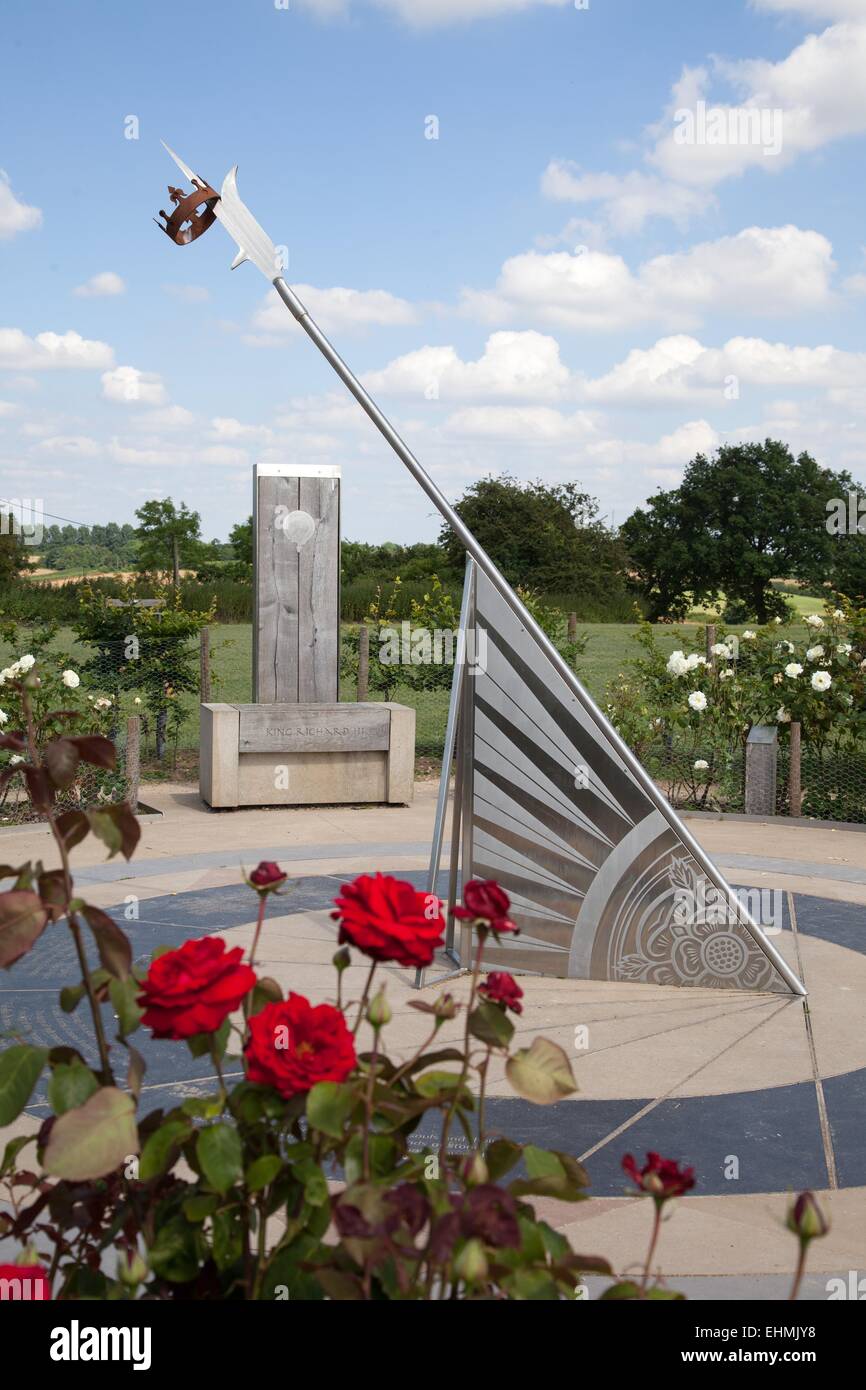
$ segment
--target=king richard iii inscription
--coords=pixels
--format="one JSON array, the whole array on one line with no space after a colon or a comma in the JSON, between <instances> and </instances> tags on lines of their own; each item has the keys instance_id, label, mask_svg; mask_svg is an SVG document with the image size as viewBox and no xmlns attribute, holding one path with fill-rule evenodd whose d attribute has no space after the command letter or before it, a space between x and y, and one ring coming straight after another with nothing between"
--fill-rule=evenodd
<instances>
[{"instance_id":1,"label":"king richard iii inscription","mask_svg":"<svg viewBox=\"0 0 866 1390\"><path fill-rule=\"evenodd\" d=\"M203 798L210 806L226 808L259 805L307 805L370 802L406 804L413 799L415 710L395 703L339 703L340 615L340 472L333 466L257 465L254 474L254 579L253 688L255 703L201 705L200 787Z\"/></svg>"}]
</instances>

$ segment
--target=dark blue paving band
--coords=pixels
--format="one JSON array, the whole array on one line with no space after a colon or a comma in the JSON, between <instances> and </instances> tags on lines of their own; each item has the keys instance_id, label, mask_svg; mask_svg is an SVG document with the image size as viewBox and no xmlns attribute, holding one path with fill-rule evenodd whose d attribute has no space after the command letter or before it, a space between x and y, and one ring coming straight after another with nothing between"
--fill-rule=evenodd
<instances>
[{"instance_id":1,"label":"dark blue paving band","mask_svg":"<svg viewBox=\"0 0 866 1390\"><path fill-rule=\"evenodd\" d=\"M654 1149L696 1167L698 1194L719 1195L827 1187L828 1173L814 1083L805 1080L799 1084L717 1095L664 1099L577 1099L542 1108L517 1099L491 1098L487 1103L488 1132L502 1131L519 1140L584 1156L595 1195L621 1195L626 1188L620 1165L623 1153ZM68 932L48 930L29 954L4 976L0 992L0 1032L17 1034L39 1045L76 1047L87 1056L91 1050L90 1024L84 1007L70 1015L59 1010L58 990L78 978L77 960ZM140 899L140 920L126 920L123 903L109 910L131 938L135 960L147 961L156 945L178 946L188 939L249 924L255 910L248 887L238 884ZM825 1079L823 1088L840 1187L866 1185L866 1068ZM159 1043L140 1031L133 1041L148 1063L142 1109L169 1108L181 1095L195 1092L212 1077L209 1060L194 1060L182 1044ZM866 929L862 907L797 894L795 901L798 931L866 955ZM282 912L322 911L329 908L341 880L355 876L334 874L298 878L280 905ZM48 1113L43 1089L27 1109L37 1118ZM419 888L425 884L422 873L405 873ZM429 1136L419 1130L414 1138L419 1147Z\"/></svg>"}]
</instances>

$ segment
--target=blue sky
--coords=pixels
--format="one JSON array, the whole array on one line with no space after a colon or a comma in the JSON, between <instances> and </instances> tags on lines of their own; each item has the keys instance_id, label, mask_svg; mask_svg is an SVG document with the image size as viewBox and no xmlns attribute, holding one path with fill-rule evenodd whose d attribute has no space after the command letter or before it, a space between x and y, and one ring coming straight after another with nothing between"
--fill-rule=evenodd
<instances>
[{"instance_id":1,"label":"blue sky","mask_svg":"<svg viewBox=\"0 0 866 1390\"><path fill-rule=\"evenodd\" d=\"M344 535L368 540L433 538L439 526L429 504L250 265L229 274L232 244L219 226L191 247L175 248L152 223L178 175L159 143L161 136L215 185L236 162L241 193L274 241L289 248L288 277L450 497L487 471L581 482L617 522L658 487L674 486L695 451L772 434L864 479L866 355L861 338L866 289L863 174L866 121L866 0L589 0L381 0L258 0L131 4L6 0L0 125L0 497L41 497L45 512L83 522L126 521L147 497L169 495L201 511L206 535L223 535L249 511L253 462L338 462L344 470Z\"/></svg>"}]
</instances>

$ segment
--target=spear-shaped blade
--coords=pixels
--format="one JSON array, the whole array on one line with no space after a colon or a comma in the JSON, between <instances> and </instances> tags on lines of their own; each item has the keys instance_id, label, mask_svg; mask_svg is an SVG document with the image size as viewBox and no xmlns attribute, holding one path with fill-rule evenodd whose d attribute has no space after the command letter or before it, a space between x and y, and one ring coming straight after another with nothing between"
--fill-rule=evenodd
<instances>
[{"instance_id":1,"label":"spear-shaped blade","mask_svg":"<svg viewBox=\"0 0 866 1390\"><path fill-rule=\"evenodd\" d=\"M234 166L224 179L218 202L214 206L215 214L237 245L238 251L231 265L232 270L247 261L254 264L271 284L279 277L283 268L280 255L268 236L240 198L237 187L237 166ZM207 181L198 176L163 140L163 146L189 182L200 188L208 187Z\"/></svg>"}]
</instances>

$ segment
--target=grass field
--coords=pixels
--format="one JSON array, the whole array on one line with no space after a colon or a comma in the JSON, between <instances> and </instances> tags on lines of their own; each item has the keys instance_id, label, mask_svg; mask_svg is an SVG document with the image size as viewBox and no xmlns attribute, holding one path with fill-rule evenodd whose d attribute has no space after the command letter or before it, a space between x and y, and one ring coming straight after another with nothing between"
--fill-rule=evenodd
<instances>
[{"instance_id":1,"label":"grass field","mask_svg":"<svg viewBox=\"0 0 866 1390\"><path fill-rule=\"evenodd\" d=\"M252 630L250 624L219 624L211 627L212 700L231 703L251 701ZM623 669L626 662L640 653L633 639L638 627L633 624L599 623L578 627L588 638L586 651L579 661L580 678L596 700L601 701L608 683ZM408 687L398 687L395 700L416 707L416 752L423 765L440 757L447 713L448 691L417 692ZM184 714L175 757L171 752L161 775L197 776L198 722L198 700L191 695L181 697ZM695 629L695 621L680 625L657 625L654 629L663 651L668 652L682 644L681 634ZM68 655L73 666L88 659L88 647L75 643L69 629L61 629L54 644L56 650ZM820 607L816 600L796 597L792 601L803 615ZM355 685L343 682L339 698L352 701L356 697ZM0 665L23 653L8 650L0 641ZM159 770L145 760L147 775L159 775ZM344 625L344 634L351 634L355 625ZM731 629L742 633L743 627Z\"/></svg>"}]
</instances>

